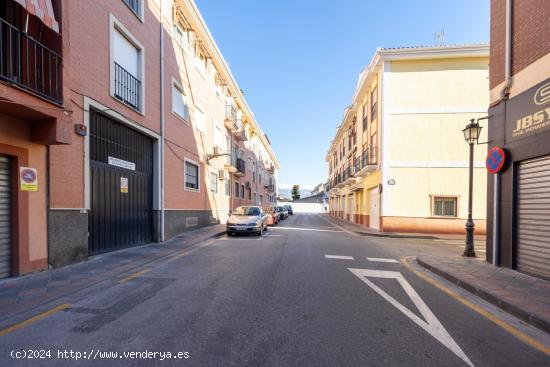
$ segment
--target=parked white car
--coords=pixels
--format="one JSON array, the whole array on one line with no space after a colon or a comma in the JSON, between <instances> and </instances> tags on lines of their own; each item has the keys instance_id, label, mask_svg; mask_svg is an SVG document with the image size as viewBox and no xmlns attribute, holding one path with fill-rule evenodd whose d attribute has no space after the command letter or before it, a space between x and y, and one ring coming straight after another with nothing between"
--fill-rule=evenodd
<instances>
[{"instance_id":1,"label":"parked white car","mask_svg":"<svg viewBox=\"0 0 550 367\"><path fill-rule=\"evenodd\" d=\"M239 233L254 233L261 236L267 228L267 214L258 206L241 206L232 211L227 221L226 230L228 235Z\"/></svg>"}]
</instances>

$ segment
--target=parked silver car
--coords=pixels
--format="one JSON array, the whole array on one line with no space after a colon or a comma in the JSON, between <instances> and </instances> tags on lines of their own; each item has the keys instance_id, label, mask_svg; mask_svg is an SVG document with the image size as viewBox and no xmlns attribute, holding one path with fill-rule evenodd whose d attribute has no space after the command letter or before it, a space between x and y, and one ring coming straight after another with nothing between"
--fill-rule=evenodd
<instances>
[{"instance_id":1,"label":"parked silver car","mask_svg":"<svg viewBox=\"0 0 550 367\"><path fill-rule=\"evenodd\" d=\"M258 206L241 206L232 211L227 221L226 230L228 235L239 233L254 233L261 236L267 228L267 214Z\"/></svg>"}]
</instances>

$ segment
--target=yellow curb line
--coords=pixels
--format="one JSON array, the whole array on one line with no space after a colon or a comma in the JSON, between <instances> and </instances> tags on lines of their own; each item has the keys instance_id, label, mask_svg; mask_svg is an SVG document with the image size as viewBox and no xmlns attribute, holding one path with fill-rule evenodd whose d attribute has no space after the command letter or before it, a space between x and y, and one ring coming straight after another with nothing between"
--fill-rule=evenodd
<instances>
[{"instance_id":1,"label":"yellow curb line","mask_svg":"<svg viewBox=\"0 0 550 367\"><path fill-rule=\"evenodd\" d=\"M448 288L436 280L413 268L409 263L407 257L400 257L400 261L407 269L411 271L431 285L437 288L474 311L478 313L510 333L521 340L525 343L547 355L550 356L550 348L541 343L530 336L524 333L515 327L498 318L489 312Z\"/></svg>"},{"instance_id":2,"label":"yellow curb line","mask_svg":"<svg viewBox=\"0 0 550 367\"><path fill-rule=\"evenodd\" d=\"M150 268L144 268L143 270L139 271L128 276L120 280L119 279L119 283L124 283L128 281L138 277L150 271L152 269Z\"/></svg>"},{"instance_id":3,"label":"yellow curb line","mask_svg":"<svg viewBox=\"0 0 550 367\"><path fill-rule=\"evenodd\" d=\"M13 325L4 329L0 330L0 337L22 328L34 322L45 318L57 312L62 310L71 308L73 306L69 303L65 303L49 310L32 317L26 320Z\"/></svg>"}]
</instances>

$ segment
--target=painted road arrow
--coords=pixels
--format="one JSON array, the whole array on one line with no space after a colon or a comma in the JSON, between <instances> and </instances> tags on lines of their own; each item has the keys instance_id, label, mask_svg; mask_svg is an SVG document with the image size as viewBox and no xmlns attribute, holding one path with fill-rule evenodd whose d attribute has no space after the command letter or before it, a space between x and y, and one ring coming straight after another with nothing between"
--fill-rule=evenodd
<instances>
[{"instance_id":1,"label":"painted road arrow","mask_svg":"<svg viewBox=\"0 0 550 367\"><path fill-rule=\"evenodd\" d=\"M470 366L475 367L472 363L435 316L413 288L400 272L365 269L359 269L347 268L354 274L381 296L445 346ZM396 279L423 316L425 321L420 318L379 287L366 278L376 278Z\"/></svg>"}]
</instances>

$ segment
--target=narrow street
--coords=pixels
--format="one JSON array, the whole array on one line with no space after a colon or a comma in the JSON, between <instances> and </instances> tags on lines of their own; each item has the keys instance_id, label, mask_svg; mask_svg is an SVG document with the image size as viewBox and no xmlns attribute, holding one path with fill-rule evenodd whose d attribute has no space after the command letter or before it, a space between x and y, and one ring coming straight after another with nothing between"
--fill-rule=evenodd
<instances>
[{"instance_id":1,"label":"narrow street","mask_svg":"<svg viewBox=\"0 0 550 367\"><path fill-rule=\"evenodd\" d=\"M204 242L194 250L181 252L131 274L110 285L99 284L69 299L66 308L4 335L0 347L0 366L34 366L46 364L42 359L12 359L12 350L50 350L49 366L89 365L108 366L114 363L103 353L116 352L117 366L150 366L179 365L202 366L548 366L548 356L517 339L505 330L422 279L401 262L403 256L416 256L427 250L436 253L438 249L421 247L415 240L366 237L343 229L325 216L298 214L269 229L264 236L224 236ZM171 358L129 358L123 352L171 352ZM74 352L61 359L58 351ZM180 352L188 357L172 358ZM457 246L441 242L438 246Z\"/></svg>"}]
</instances>

